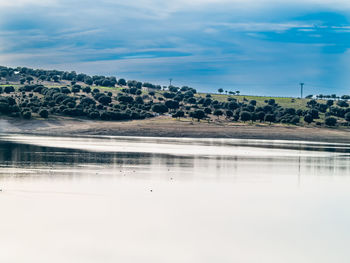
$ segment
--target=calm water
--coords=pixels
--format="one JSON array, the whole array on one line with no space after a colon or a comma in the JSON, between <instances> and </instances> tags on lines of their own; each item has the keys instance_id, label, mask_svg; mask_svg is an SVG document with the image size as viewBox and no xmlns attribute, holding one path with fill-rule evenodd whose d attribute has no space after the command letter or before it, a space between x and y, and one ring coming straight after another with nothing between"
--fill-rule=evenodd
<instances>
[{"instance_id":1,"label":"calm water","mask_svg":"<svg viewBox=\"0 0 350 263\"><path fill-rule=\"evenodd\" d=\"M98 138L73 138L12 135L0 135L0 249L0 263L97 263L134 262L169 263L256 262L260 263L303 262L350 262L350 145L248 140L173 139L104 137Z\"/></svg>"}]
</instances>

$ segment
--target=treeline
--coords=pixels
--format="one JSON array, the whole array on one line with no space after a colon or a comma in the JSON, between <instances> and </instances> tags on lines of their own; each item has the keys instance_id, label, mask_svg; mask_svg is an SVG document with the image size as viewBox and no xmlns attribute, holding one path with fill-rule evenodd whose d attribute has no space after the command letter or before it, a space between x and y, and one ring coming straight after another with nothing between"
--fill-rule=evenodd
<instances>
[{"instance_id":1,"label":"treeline","mask_svg":"<svg viewBox=\"0 0 350 263\"><path fill-rule=\"evenodd\" d=\"M163 114L169 114L174 118L191 118L199 121L203 119L210 120L224 118L228 121L283 123L296 125L302 121L310 123L320 118L320 114L326 114L325 125L334 126L340 118L350 122L350 107L345 101L338 101L335 105L333 99L324 104L311 99L308 103L308 109L304 110L292 108L284 108L277 104L274 99L266 100L264 105L258 106L256 100L246 101L248 100L239 101L235 98L229 96L226 102L215 101L209 93L204 97L196 96L196 90L189 87L170 87L166 92L158 91L142 92L140 87L129 87L120 89L116 95L109 91L104 91L88 86L83 87L76 84L71 87L51 88L38 84L34 85L25 85L16 90L10 86L0 89L0 113L14 117L29 119L34 115L47 118L51 115L78 117L103 120L132 120L149 118Z\"/></svg>"},{"instance_id":2,"label":"treeline","mask_svg":"<svg viewBox=\"0 0 350 263\"><path fill-rule=\"evenodd\" d=\"M16 88L8 85L0 88L0 114L28 119L39 116L46 119L51 115L78 117L99 120L133 120L149 118L159 115L167 114L175 118L190 118L197 121L204 120L210 121L223 119L234 122L259 122L292 124L296 125L300 123L334 126L338 124L349 125L350 119L350 112L349 103L345 100L308 100L307 109L297 109L293 107L283 108L273 98L259 103L253 99L249 101L242 96L227 96L227 101L220 101L210 94L198 95L196 90L188 86L178 87L172 86L166 87L132 80L118 79L114 77L95 76L91 77L87 75L61 71L49 70L35 70L27 68L12 68L0 67L1 76L9 79L14 76L26 77L26 82L31 83L35 79L52 78L57 75L60 79L70 80L69 85L58 87L48 87L42 84L24 84ZM107 90L92 85L111 86ZM92 80L91 85L86 84L88 79Z\"/></svg>"},{"instance_id":3,"label":"treeline","mask_svg":"<svg viewBox=\"0 0 350 263\"><path fill-rule=\"evenodd\" d=\"M12 68L0 66L0 77L6 80L13 79L18 80L20 84L31 84L35 80L38 82L42 82L46 81L59 83L61 80L68 81L74 84L81 82L87 85L92 85L108 87L115 87L116 85L123 86L133 87L138 88L144 87L149 88L160 90L162 87L159 85L155 85L147 82L143 83L138 81L132 80L127 81L123 78L117 79L114 76L108 77L100 75L90 76L86 74L81 73L77 74L74 70L70 72L66 71L50 70L34 69L23 67Z\"/></svg>"}]
</instances>

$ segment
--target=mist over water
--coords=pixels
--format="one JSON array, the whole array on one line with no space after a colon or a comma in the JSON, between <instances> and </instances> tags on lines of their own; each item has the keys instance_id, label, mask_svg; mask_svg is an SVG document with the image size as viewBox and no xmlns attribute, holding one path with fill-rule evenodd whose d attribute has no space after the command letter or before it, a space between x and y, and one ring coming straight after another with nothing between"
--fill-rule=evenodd
<instances>
[{"instance_id":1,"label":"mist over water","mask_svg":"<svg viewBox=\"0 0 350 263\"><path fill-rule=\"evenodd\" d=\"M99 137L78 138L16 135L2 134L0 138L0 200L1 216L0 223L0 262L69 262L251 262L346 262L350 255L347 245L350 241L350 210L348 205L350 200L350 145L275 141L219 139L198 139Z\"/></svg>"}]
</instances>

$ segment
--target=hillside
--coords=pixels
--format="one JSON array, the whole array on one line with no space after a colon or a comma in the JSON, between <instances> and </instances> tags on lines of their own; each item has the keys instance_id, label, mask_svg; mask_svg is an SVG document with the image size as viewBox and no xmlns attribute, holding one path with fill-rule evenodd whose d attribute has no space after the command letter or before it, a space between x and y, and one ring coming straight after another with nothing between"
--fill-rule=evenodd
<instances>
[{"instance_id":1,"label":"hillside","mask_svg":"<svg viewBox=\"0 0 350 263\"><path fill-rule=\"evenodd\" d=\"M14 68L0 67L0 115L9 117L26 119L55 118L62 116L84 119L110 121L135 120L147 119L162 115L179 120L195 121L213 123L255 123L268 124L277 123L285 125L314 126L322 127L327 126L348 127L350 120L350 108L346 99L308 99L236 95L240 92L229 92L229 94L219 94L199 93L194 89L186 86L182 87L171 86L167 87L133 80L118 79L114 77L96 76L53 70L37 70L26 68Z\"/></svg>"}]
</instances>

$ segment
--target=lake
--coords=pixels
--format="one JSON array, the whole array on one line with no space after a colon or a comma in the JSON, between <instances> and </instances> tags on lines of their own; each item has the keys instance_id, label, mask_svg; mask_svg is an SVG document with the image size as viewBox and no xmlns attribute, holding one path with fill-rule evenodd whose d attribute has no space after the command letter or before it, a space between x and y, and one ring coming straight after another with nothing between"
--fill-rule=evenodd
<instances>
[{"instance_id":1,"label":"lake","mask_svg":"<svg viewBox=\"0 0 350 263\"><path fill-rule=\"evenodd\" d=\"M134 137L90 137L78 138L1 134L0 139L0 248L0 263L109 263L122 262L183 263L242 262L246 263L315 262L350 262L350 145L306 142L254 140L148 138Z\"/></svg>"}]
</instances>

